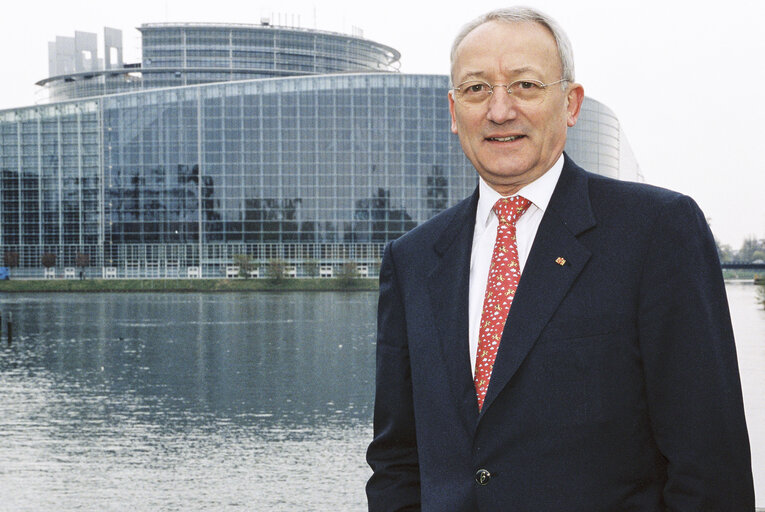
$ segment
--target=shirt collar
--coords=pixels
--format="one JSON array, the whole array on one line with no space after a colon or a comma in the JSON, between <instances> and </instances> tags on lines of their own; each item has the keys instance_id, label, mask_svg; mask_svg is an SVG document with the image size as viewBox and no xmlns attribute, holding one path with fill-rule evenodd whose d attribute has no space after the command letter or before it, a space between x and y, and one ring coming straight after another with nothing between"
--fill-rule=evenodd
<instances>
[{"instance_id":1,"label":"shirt collar","mask_svg":"<svg viewBox=\"0 0 765 512\"><path fill-rule=\"evenodd\" d=\"M516 195L521 195L527 199L544 213L548 205L563 168L564 158L562 154L548 171L534 181L523 187ZM489 221L493 213L492 209L496 202L503 196L487 184L482 177L479 176L479 199L476 214L477 221L482 222L485 226Z\"/></svg>"}]
</instances>

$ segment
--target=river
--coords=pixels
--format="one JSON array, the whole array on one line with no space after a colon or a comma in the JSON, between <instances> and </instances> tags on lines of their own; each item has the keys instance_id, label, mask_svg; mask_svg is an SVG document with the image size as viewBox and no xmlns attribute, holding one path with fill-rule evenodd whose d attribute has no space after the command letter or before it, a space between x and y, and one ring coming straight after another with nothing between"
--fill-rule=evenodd
<instances>
[{"instance_id":1,"label":"river","mask_svg":"<svg viewBox=\"0 0 765 512\"><path fill-rule=\"evenodd\" d=\"M370 473L363 456L371 435L374 365L375 293L310 292L306 293L173 294L0 294L0 311L5 326L10 313L13 317L13 341L8 347L4 326L0 354L0 510L16 511L65 510L163 511L184 510L352 511L365 509L364 483ZM731 283L727 286L737 341L758 492L758 507L765 505L765 311L756 306L752 284Z\"/></svg>"}]
</instances>

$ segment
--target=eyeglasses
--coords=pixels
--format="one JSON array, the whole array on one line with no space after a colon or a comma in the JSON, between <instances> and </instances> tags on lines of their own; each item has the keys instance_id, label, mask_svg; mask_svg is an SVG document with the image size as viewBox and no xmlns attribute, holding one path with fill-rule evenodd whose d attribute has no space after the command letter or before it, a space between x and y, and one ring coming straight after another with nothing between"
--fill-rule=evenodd
<instances>
[{"instance_id":1,"label":"eyeglasses","mask_svg":"<svg viewBox=\"0 0 765 512\"><path fill-rule=\"evenodd\" d=\"M535 105L543 102L546 94L546 89L549 86L568 81L567 79L561 79L557 81L545 84L537 80L529 79L517 80L509 84L496 84L492 85L486 82L478 80L470 80L462 83L451 89L451 91L456 100L468 105L477 105L486 102L493 93L495 87L502 87L506 89L508 94L512 97L519 103L529 105Z\"/></svg>"}]
</instances>

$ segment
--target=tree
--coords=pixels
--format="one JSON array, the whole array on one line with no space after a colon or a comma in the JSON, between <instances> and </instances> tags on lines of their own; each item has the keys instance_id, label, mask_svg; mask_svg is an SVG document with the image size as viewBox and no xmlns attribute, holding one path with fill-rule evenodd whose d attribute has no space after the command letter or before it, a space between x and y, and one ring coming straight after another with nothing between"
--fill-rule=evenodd
<instances>
[{"instance_id":1,"label":"tree","mask_svg":"<svg viewBox=\"0 0 765 512\"><path fill-rule=\"evenodd\" d=\"M4 263L6 267L17 267L19 263L19 253L10 251L4 254Z\"/></svg>"},{"instance_id":2,"label":"tree","mask_svg":"<svg viewBox=\"0 0 765 512\"><path fill-rule=\"evenodd\" d=\"M77 253L75 257L75 266L79 267L85 269L83 268L89 267L90 263L90 255L83 253Z\"/></svg>"},{"instance_id":3,"label":"tree","mask_svg":"<svg viewBox=\"0 0 765 512\"><path fill-rule=\"evenodd\" d=\"M41 264L46 268L50 268L55 267L56 263L56 255L52 253L43 253L41 256Z\"/></svg>"},{"instance_id":4,"label":"tree","mask_svg":"<svg viewBox=\"0 0 765 512\"><path fill-rule=\"evenodd\" d=\"M239 277L249 278L254 266L253 262L250 256L246 254L237 254L233 256L234 264L239 267Z\"/></svg>"},{"instance_id":5,"label":"tree","mask_svg":"<svg viewBox=\"0 0 765 512\"><path fill-rule=\"evenodd\" d=\"M319 265L318 261L314 259L310 259L303 262L303 267L306 274L310 277L315 277L318 275Z\"/></svg>"},{"instance_id":6,"label":"tree","mask_svg":"<svg viewBox=\"0 0 765 512\"><path fill-rule=\"evenodd\" d=\"M753 235L745 239L739 251L737 252L736 259L743 262L751 262L757 259L754 254L759 251L765 251L765 240L757 240Z\"/></svg>"},{"instance_id":7,"label":"tree","mask_svg":"<svg viewBox=\"0 0 765 512\"><path fill-rule=\"evenodd\" d=\"M356 262L350 261L346 261L341 267L339 271L337 276L340 282L343 287L350 287L353 281L359 277L358 268Z\"/></svg>"},{"instance_id":8,"label":"tree","mask_svg":"<svg viewBox=\"0 0 765 512\"><path fill-rule=\"evenodd\" d=\"M286 261L279 259L272 259L268 261L268 274L269 278L279 283L285 277Z\"/></svg>"},{"instance_id":9,"label":"tree","mask_svg":"<svg viewBox=\"0 0 765 512\"><path fill-rule=\"evenodd\" d=\"M80 279L84 278L83 277L84 269L90 265L90 256L85 253L77 253L75 257L75 265L80 268Z\"/></svg>"},{"instance_id":10,"label":"tree","mask_svg":"<svg viewBox=\"0 0 765 512\"><path fill-rule=\"evenodd\" d=\"M716 244L717 248L718 256L721 262L730 262L734 260L734 252L732 248L729 244L722 244L719 240L715 239Z\"/></svg>"}]
</instances>

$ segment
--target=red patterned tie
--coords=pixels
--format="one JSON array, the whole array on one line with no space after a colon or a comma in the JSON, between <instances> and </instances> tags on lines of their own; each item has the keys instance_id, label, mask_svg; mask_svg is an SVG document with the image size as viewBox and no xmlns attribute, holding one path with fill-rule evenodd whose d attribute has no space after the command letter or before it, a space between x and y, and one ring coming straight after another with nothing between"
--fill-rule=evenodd
<instances>
[{"instance_id":1,"label":"red patterned tie","mask_svg":"<svg viewBox=\"0 0 765 512\"><path fill-rule=\"evenodd\" d=\"M494 248L489 272L480 325L475 372L475 385L479 409L482 408L506 320L520 277L520 270L516 242L516 222L529 206L531 201L519 196L508 198L502 198L494 205L493 209L499 220Z\"/></svg>"}]
</instances>

